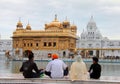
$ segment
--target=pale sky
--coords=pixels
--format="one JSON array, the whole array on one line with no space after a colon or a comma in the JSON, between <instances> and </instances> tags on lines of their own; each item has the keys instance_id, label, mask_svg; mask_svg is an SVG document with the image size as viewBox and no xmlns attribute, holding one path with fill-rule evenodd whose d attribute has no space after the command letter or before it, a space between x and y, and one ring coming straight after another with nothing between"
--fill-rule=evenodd
<instances>
[{"instance_id":1,"label":"pale sky","mask_svg":"<svg viewBox=\"0 0 120 84\"><path fill-rule=\"evenodd\" d=\"M77 26L79 34L81 34L82 31L86 29L86 26L91 16L93 16L98 28L103 36L106 37L110 38L108 39L120 40L120 0L0 0L0 31L1 39L10 39L10 38L12 35L13 31L15 31L17 22L18 22L20 16L21 17L21 21L23 24L24 28L25 28L28 22L28 21L32 28L32 30L43 30L44 28L44 24L53 21L55 14L57 14L58 18L58 19L60 22L64 21L66 17L67 17L70 22L75 24Z\"/></svg>"}]
</instances>

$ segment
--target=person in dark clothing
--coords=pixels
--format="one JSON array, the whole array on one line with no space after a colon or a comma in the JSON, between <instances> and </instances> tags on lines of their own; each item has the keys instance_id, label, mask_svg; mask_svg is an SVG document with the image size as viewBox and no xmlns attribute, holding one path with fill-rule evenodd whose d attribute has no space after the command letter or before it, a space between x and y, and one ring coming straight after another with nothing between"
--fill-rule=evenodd
<instances>
[{"instance_id":1,"label":"person in dark clothing","mask_svg":"<svg viewBox=\"0 0 120 84\"><path fill-rule=\"evenodd\" d=\"M101 66L102 65L98 64L98 60L99 61L97 57L93 57L92 60L93 58L93 63L90 67L89 71L90 75L90 78L95 79L99 79L101 75Z\"/></svg>"},{"instance_id":2,"label":"person in dark clothing","mask_svg":"<svg viewBox=\"0 0 120 84\"><path fill-rule=\"evenodd\" d=\"M43 74L42 69L40 70L38 70L38 68L35 62L34 61L34 55L31 51L28 55L28 58L29 60L25 62L23 62L21 69L20 67L20 72L23 72L23 76L26 78L36 78L40 77L41 74ZM33 72L34 69L35 72Z\"/></svg>"}]
</instances>

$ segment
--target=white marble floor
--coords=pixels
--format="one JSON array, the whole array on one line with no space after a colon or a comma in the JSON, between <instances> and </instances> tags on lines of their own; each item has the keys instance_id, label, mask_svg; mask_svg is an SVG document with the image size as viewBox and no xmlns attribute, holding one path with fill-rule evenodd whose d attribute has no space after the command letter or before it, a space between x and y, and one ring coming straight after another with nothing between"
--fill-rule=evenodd
<instances>
[{"instance_id":1,"label":"white marble floor","mask_svg":"<svg viewBox=\"0 0 120 84\"><path fill-rule=\"evenodd\" d=\"M21 74L23 73L17 74L16 74L8 73L10 74L6 73L7 74L4 73L2 74L0 74L0 79L4 78L15 79L24 79L23 75ZM116 81L120 81L120 76L100 76L102 77L98 80L105 80ZM49 79L49 77L47 77L45 74L43 78L48 78ZM69 79L69 77L65 77L64 79ZM90 79L88 80L92 80L94 79Z\"/></svg>"}]
</instances>

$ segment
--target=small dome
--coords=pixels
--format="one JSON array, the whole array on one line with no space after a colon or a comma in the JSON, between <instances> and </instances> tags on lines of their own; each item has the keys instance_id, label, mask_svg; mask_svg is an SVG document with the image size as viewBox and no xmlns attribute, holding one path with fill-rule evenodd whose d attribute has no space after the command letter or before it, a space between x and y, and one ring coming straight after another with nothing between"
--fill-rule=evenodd
<instances>
[{"instance_id":1,"label":"small dome","mask_svg":"<svg viewBox=\"0 0 120 84\"><path fill-rule=\"evenodd\" d=\"M28 24L27 23L26 30L31 30L31 26Z\"/></svg>"},{"instance_id":2,"label":"small dome","mask_svg":"<svg viewBox=\"0 0 120 84\"><path fill-rule=\"evenodd\" d=\"M66 18L63 22L63 25L69 25L70 23L67 19L67 15Z\"/></svg>"},{"instance_id":3,"label":"small dome","mask_svg":"<svg viewBox=\"0 0 120 84\"><path fill-rule=\"evenodd\" d=\"M62 22L64 23L63 24L67 25L71 23L70 22L66 20Z\"/></svg>"},{"instance_id":4,"label":"small dome","mask_svg":"<svg viewBox=\"0 0 120 84\"><path fill-rule=\"evenodd\" d=\"M23 27L22 23L21 22L20 20L17 24L17 27Z\"/></svg>"},{"instance_id":5,"label":"small dome","mask_svg":"<svg viewBox=\"0 0 120 84\"><path fill-rule=\"evenodd\" d=\"M71 24L71 28L77 28L77 26L73 24L72 26Z\"/></svg>"},{"instance_id":6,"label":"small dome","mask_svg":"<svg viewBox=\"0 0 120 84\"><path fill-rule=\"evenodd\" d=\"M93 16L91 16L90 20L87 25L88 28L96 28L96 24L93 18Z\"/></svg>"}]
</instances>

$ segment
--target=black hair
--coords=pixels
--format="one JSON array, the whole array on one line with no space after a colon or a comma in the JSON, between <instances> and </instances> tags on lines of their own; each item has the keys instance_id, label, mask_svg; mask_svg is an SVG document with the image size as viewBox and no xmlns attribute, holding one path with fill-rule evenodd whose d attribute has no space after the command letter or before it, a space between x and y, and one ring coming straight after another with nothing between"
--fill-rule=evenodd
<instances>
[{"instance_id":1,"label":"black hair","mask_svg":"<svg viewBox=\"0 0 120 84\"><path fill-rule=\"evenodd\" d=\"M29 60L31 60L34 56L34 55L31 51L28 55Z\"/></svg>"},{"instance_id":2,"label":"black hair","mask_svg":"<svg viewBox=\"0 0 120 84\"><path fill-rule=\"evenodd\" d=\"M99 61L97 57L93 57L93 59L92 57L93 61L98 62Z\"/></svg>"}]
</instances>

